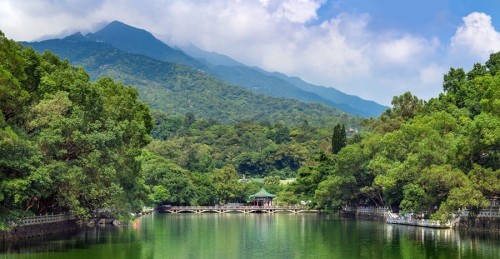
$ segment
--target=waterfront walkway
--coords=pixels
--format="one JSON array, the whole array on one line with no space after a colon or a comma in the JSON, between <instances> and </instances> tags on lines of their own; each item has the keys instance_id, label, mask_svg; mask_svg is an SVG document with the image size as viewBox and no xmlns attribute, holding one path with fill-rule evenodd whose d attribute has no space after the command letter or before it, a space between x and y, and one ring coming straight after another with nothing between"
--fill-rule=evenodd
<instances>
[{"instance_id":1,"label":"waterfront walkway","mask_svg":"<svg viewBox=\"0 0 500 259\"><path fill-rule=\"evenodd\" d=\"M377 218L385 218L386 223L390 224L394 224L415 226L435 228L451 228L459 224L462 213L460 212L454 215L452 219L444 222L437 220L423 219L409 218L392 212L386 208L378 207L345 207L344 211L352 214L357 217L361 216Z\"/></svg>"},{"instance_id":2,"label":"waterfront walkway","mask_svg":"<svg viewBox=\"0 0 500 259\"><path fill-rule=\"evenodd\" d=\"M172 206L169 211L164 212L177 213L226 213L230 212L249 213L266 213L287 212L292 213L313 212L317 212L316 210L312 210L304 207L296 206Z\"/></svg>"},{"instance_id":3,"label":"waterfront walkway","mask_svg":"<svg viewBox=\"0 0 500 259\"><path fill-rule=\"evenodd\" d=\"M456 217L451 220L444 222L438 221L440 220L418 219L414 219L394 218L388 217L386 221L387 223L392 224L394 224L416 226L435 228L451 228L458 224L460 220L460 216Z\"/></svg>"}]
</instances>

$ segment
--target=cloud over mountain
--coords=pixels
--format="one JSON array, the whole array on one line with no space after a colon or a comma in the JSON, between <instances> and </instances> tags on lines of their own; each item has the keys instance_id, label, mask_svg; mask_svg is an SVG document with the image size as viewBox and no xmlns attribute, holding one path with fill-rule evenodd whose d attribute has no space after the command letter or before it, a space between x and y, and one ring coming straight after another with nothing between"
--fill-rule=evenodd
<instances>
[{"instance_id":1,"label":"cloud over mountain","mask_svg":"<svg viewBox=\"0 0 500 259\"><path fill-rule=\"evenodd\" d=\"M441 90L441 80L434 81L442 76L449 68L471 64L471 58L474 62L486 60L489 53L500 50L500 37L492 22L492 17L484 13L472 13L463 18L463 24L456 24L456 32L453 37L431 36L411 31L404 31L399 28L375 28L376 18L374 14L339 8L343 3L334 4L324 0L173 0L169 1L149 0L139 2L131 0L49 1L28 0L24 1L5 0L0 3L0 28L10 37L20 40L30 40L43 35L55 35L70 31L93 31L106 22L118 20L150 31L167 43L179 46L193 44L205 50L222 53L246 64L301 77L310 82L334 87L342 91L385 104L389 103L393 96L409 91L422 98L436 96ZM328 16L323 15L325 7L329 7Z\"/></svg>"}]
</instances>

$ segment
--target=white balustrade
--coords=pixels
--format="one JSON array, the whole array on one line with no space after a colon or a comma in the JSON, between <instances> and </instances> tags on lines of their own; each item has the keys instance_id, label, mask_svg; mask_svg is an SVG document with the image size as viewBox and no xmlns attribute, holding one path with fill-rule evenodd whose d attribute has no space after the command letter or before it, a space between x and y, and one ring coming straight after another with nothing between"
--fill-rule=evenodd
<instances>
[{"instance_id":1,"label":"white balustrade","mask_svg":"<svg viewBox=\"0 0 500 259\"><path fill-rule=\"evenodd\" d=\"M42 224L51 223L62 222L75 219L74 215L66 214L50 214L52 215L48 215L36 216L26 217L21 220L19 225L23 226ZM14 226L18 225L16 223L12 223L13 227Z\"/></svg>"}]
</instances>

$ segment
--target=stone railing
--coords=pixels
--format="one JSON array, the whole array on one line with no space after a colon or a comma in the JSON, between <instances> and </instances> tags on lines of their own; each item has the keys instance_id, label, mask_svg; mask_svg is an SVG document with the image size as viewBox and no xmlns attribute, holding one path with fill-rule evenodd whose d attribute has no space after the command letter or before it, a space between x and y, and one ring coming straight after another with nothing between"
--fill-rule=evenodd
<instances>
[{"instance_id":1,"label":"stone railing","mask_svg":"<svg viewBox=\"0 0 500 259\"><path fill-rule=\"evenodd\" d=\"M389 211L385 208L381 207L345 207L344 210L348 212L351 212L359 214L364 214L381 215L381 216L386 214Z\"/></svg>"},{"instance_id":2,"label":"stone railing","mask_svg":"<svg viewBox=\"0 0 500 259\"><path fill-rule=\"evenodd\" d=\"M38 216L26 217L16 223L13 222L11 225L14 226L20 225L21 226L25 226L42 224L51 223L62 222L75 219L74 215L66 214L53 214L51 215L46 215Z\"/></svg>"},{"instance_id":3,"label":"stone railing","mask_svg":"<svg viewBox=\"0 0 500 259\"><path fill-rule=\"evenodd\" d=\"M418 226L438 228L451 228L460 223L461 214L454 214L452 219L444 222L438 220L424 219L408 218L403 216L396 213L388 212L387 215L386 222L390 224L396 224L407 225Z\"/></svg>"},{"instance_id":4,"label":"stone railing","mask_svg":"<svg viewBox=\"0 0 500 259\"><path fill-rule=\"evenodd\" d=\"M493 207L482 209L481 209L477 215L477 217L482 218L500 218L500 207L496 206L497 207ZM466 217L469 216L469 212L470 211L466 210L462 212L462 217Z\"/></svg>"},{"instance_id":5,"label":"stone railing","mask_svg":"<svg viewBox=\"0 0 500 259\"><path fill-rule=\"evenodd\" d=\"M393 224L410 225L428 227L441 227L442 225L439 220L418 219L398 219L388 218L386 223Z\"/></svg>"}]
</instances>

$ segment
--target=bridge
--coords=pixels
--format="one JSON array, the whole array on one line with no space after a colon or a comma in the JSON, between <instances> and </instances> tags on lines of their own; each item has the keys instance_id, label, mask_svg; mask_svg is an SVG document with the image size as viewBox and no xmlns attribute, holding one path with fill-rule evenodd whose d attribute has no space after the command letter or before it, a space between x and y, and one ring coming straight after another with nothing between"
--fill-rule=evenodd
<instances>
[{"instance_id":1,"label":"bridge","mask_svg":"<svg viewBox=\"0 0 500 259\"><path fill-rule=\"evenodd\" d=\"M304 207L296 206L172 206L169 210L164 212L175 213L226 213L230 212L243 213L266 213L287 212L292 213L313 212L317 212L317 210L312 210Z\"/></svg>"}]
</instances>

